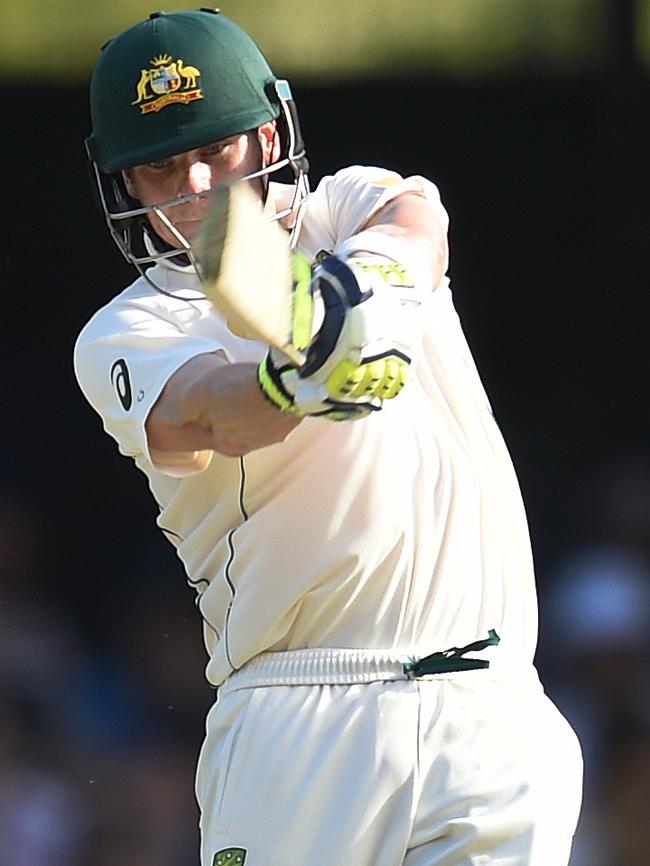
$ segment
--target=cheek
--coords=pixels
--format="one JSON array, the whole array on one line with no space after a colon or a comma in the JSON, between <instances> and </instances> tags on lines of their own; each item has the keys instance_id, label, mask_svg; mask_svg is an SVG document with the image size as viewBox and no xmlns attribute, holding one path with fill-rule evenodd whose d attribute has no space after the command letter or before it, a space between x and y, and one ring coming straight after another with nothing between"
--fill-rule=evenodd
<instances>
[{"instance_id":1,"label":"cheek","mask_svg":"<svg viewBox=\"0 0 650 866\"><path fill-rule=\"evenodd\" d=\"M124 183L128 195L134 198L139 198L135 182L132 176L125 171L122 174L122 179Z\"/></svg>"},{"instance_id":2,"label":"cheek","mask_svg":"<svg viewBox=\"0 0 650 866\"><path fill-rule=\"evenodd\" d=\"M169 191L170 184L164 179L159 178L154 181L140 174L138 175L133 175L129 178L125 177L125 182L130 195L137 199L144 206L148 206L159 203L174 196Z\"/></svg>"},{"instance_id":3,"label":"cheek","mask_svg":"<svg viewBox=\"0 0 650 866\"><path fill-rule=\"evenodd\" d=\"M140 178L134 177L129 177L125 175L124 180L127 191L130 196L138 200L142 205L147 205L152 202L147 200L148 198L146 185Z\"/></svg>"},{"instance_id":4,"label":"cheek","mask_svg":"<svg viewBox=\"0 0 650 866\"><path fill-rule=\"evenodd\" d=\"M147 219L154 231L165 240L170 242L169 231L165 225L156 214L148 213L147 215Z\"/></svg>"},{"instance_id":5,"label":"cheek","mask_svg":"<svg viewBox=\"0 0 650 866\"><path fill-rule=\"evenodd\" d=\"M237 163L237 170L239 175L242 176L255 172L261 168L261 148L259 143L254 137L254 133L250 133L249 135L241 140L240 148Z\"/></svg>"},{"instance_id":6,"label":"cheek","mask_svg":"<svg viewBox=\"0 0 650 866\"><path fill-rule=\"evenodd\" d=\"M137 185L138 198L144 206L147 206L159 203L169 197L164 189L162 189L160 184L152 185L145 182L142 182Z\"/></svg>"}]
</instances>

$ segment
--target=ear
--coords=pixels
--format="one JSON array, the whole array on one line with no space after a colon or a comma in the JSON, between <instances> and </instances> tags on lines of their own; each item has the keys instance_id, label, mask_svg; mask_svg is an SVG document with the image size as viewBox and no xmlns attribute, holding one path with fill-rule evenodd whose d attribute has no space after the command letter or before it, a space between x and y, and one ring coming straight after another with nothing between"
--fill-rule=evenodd
<instances>
[{"instance_id":1,"label":"ear","mask_svg":"<svg viewBox=\"0 0 650 866\"><path fill-rule=\"evenodd\" d=\"M258 139L262 153L264 166L267 166L279 160L281 152L281 144L277 128L277 122L273 120L265 123L257 129Z\"/></svg>"}]
</instances>

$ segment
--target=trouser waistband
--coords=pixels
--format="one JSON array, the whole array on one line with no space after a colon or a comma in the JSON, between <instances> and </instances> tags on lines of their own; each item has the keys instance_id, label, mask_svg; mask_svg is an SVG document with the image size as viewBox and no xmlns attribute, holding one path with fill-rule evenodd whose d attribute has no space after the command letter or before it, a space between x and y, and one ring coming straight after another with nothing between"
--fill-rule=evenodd
<instances>
[{"instance_id":1,"label":"trouser waistband","mask_svg":"<svg viewBox=\"0 0 650 866\"><path fill-rule=\"evenodd\" d=\"M401 651L375 649L327 648L314 648L261 653L231 675L219 688L220 694L239 689L267 686L296 685L344 685L363 684L380 681L410 680L427 676L488 668L495 661L495 657L479 659L464 657L467 651L479 652L489 647L496 647L500 639L492 629L488 639L470 644L465 647L453 648L419 659Z\"/></svg>"}]
</instances>

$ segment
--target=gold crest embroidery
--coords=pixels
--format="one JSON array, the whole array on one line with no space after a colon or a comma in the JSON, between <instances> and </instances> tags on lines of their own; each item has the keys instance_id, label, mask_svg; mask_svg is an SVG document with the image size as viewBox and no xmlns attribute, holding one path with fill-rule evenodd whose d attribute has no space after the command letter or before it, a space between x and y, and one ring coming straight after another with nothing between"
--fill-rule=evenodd
<instances>
[{"instance_id":1,"label":"gold crest embroidery","mask_svg":"<svg viewBox=\"0 0 650 866\"><path fill-rule=\"evenodd\" d=\"M141 70L140 78L136 86L136 99L130 104L139 106L142 114L157 112L172 103L181 103L185 104L203 98L202 90L196 85L201 74L198 68L185 64L181 57L172 62L172 55L167 54L157 56L150 61L151 68Z\"/></svg>"}]
</instances>

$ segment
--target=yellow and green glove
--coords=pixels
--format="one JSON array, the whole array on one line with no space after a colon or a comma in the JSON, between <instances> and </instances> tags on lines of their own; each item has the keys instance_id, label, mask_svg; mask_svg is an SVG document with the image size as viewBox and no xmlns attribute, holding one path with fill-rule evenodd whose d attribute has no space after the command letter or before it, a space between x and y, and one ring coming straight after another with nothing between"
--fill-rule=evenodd
<instances>
[{"instance_id":1,"label":"yellow and green glove","mask_svg":"<svg viewBox=\"0 0 650 866\"><path fill-rule=\"evenodd\" d=\"M334 420L352 420L364 417L382 408L383 402L397 397L405 384L415 345L419 339L417 314L420 298L405 268L394 261L378 254L342 258L332 255L325 257L312 272L307 260L300 256L294 259L295 292L293 341L297 348L306 350L306 363L299 368L279 350L271 349L260 366L258 377L263 394L281 410L297 416L312 415Z\"/></svg>"}]
</instances>

